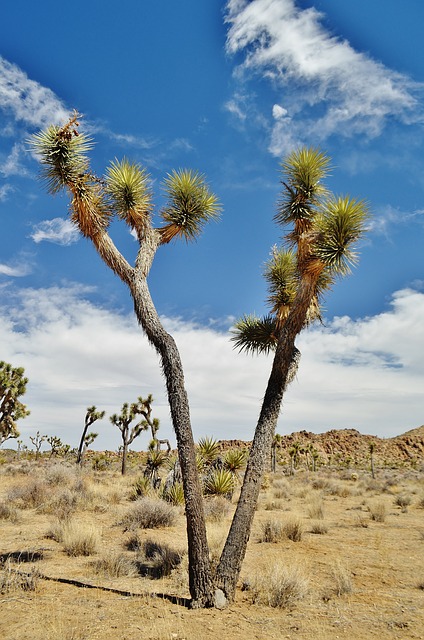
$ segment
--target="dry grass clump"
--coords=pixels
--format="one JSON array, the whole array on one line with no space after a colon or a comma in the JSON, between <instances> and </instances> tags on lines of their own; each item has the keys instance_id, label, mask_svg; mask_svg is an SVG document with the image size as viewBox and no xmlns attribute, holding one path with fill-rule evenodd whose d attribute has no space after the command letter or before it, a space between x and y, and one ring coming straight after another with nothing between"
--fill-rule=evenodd
<instances>
[{"instance_id":1,"label":"dry grass clump","mask_svg":"<svg viewBox=\"0 0 424 640\"><path fill-rule=\"evenodd\" d=\"M110 578L131 577L137 574L137 569L136 562L123 553L111 553L92 562L91 566L95 574Z\"/></svg>"},{"instance_id":2,"label":"dry grass clump","mask_svg":"<svg viewBox=\"0 0 424 640\"><path fill-rule=\"evenodd\" d=\"M9 521L16 524L19 520L19 513L18 509L17 509L6 502L0 501L0 520L5 520Z\"/></svg>"},{"instance_id":3,"label":"dry grass clump","mask_svg":"<svg viewBox=\"0 0 424 640\"><path fill-rule=\"evenodd\" d=\"M288 519L287 519L283 526L284 533L286 537L294 542L298 542L302 539L304 532L304 525L302 520L297 516L292 516Z\"/></svg>"},{"instance_id":4,"label":"dry grass clump","mask_svg":"<svg viewBox=\"0 0 424 640\"><path fill-rule=\"evenodd\" d=\"M8 560L4 564L0 570L0 594L8 594L21 591L35 591L38 585L39 579L39 572L35 567L31 567L29 571L21 571L21 565Z\"/></svg>"},{"instance_id":5,"label":"dry grass clump","mask_svg":"<svg viewBox=\"0 0 424 640\"><path fill-rule=\"evenodd\" d=\"M310 532L313 534L322 535L328 533L328 529L329 529L328 525L322 520L313 520L311 523L310 528Z\"/></svg>"},{"instance_id":6,"label":"dry grass clump","mask_svg":"<svg viewBox=\"0 0 424 640\"><path fill-rule=\"evenodd\" d=\"M331 572L332 579L336 595L340 596L352 592L353 588L352 578L351 573L339 560L333 566Z\"/></svg>"},{"instance_id":7,"label":"dry grass clump","mask_svg":"<svg viewBox=\"0 0 424 640\"><path fill-rule=\"evenodd\" d=\"M48 467L46 471L45 478L46 482L50 485L63 487L68 486L73 482L75 482L76 475L79 471L74 468L76 467L71 467L62 463L54 463Z\"/></svg>"},{"instance_id":8,"label":"dry grass clump","mask_svg":"<svg viewBox=\"0 0 424 640\"><path fill-rule=\"evenodd\" d=\"M262 523L262 531L258 541L261 543L277 543L282 541L286 536L284 530L283 523L279 520L273 519L269 519Z\"/></svg>"},{"instance_id":9,"label":"dry grass clump","mask_svg":"<svg viewBox=\"0 0 424 640\"><path fill-rule=\"evenodd\" d=\"M245 583L245 589L250 593L252 603L277 608L292 608L296 602L305 597L309 589L309 581L301 566L286 566L279 563L271 567L266 568L255 575L251 583Z\"/></svg>"},{"instance_id":10,"label":"dry grass clump","mask_svg":"<svg viewBox=\"0 0 424 640\"><path fill-rule=\"evenodd\" d=\"M100 545L100 536L98 532L94 527L70 520L60 521L59 520L54 523L46 534L46 537L56 541L62 545L63 549L68 556L88 556L96 553Z\"/></svg>"},{"instance_id":11,"label":"dry grass clump","mask_svg":"<svg viewBox=\"0 0 424 640\"><path fill-rule=\"evenodd\" d=\"M320 520L324 519L324 506L322 501L318 496L313 499L309 503L307 508L307 512L309 517L314 520Z\"/></svg>"},{"instance_id":12,"label":"dry grass clump","mask_svg":"<svg viewBox=\"0 0 424 640\"><path fill-rule=\"evenodd\" d=\"M51 489L44 480L32 479L25 484L16 486L9 489L7 499L9 502L17 504L20 508L25 509L40 508L49 500L52 491Z\"/></svg>"},{"instance_id":13,"label":"dry grass clump","mask_svg":"<svg viewBox=\"0 0 424 640\"><path fill-rule=\"evenodd\" d=\"M217 496L215 497L211 497L204 500L204 512L206 520L213 522L222 522L229 515L231 508L231 503L225 498L221 496Z\"/></svg>"},{"instance_id":14,"label":"dry grass clump","mask_svg":"<svg viewBox=\"0 0 424 640\"><path fill-rule=\"evenodd\" d=\"M278 500L268 500L263 504L263 508L265 511L269 511L282 510L285 508L285 503L281 500L276 499Z\"/></svg>"},{"instance_id":15,"label":"dry grass clump","mask_svg":"<svg viewBox=\"0 0 424 640\"><path fill-rule=\"evenodd\" d=\"M119 523L124 526L125 530L134 530L138 528L149 529L164 527L169 527L175 524L178 514L178 509L162 500L148 497L144 497L136 501L134 505L127 511Z\"/></svg>"},{"instance_id":16,"label":"dry grass clump","mask_svg":"<svg viewBox=\"0 0 424 640\"><path fill-rule=\"evenodd\" d=\"M411 496L407 494L403 493L396 496L394 502L395 505L401 507L402 511L405 512L407 511L407 507L411 504L412 500Z\"/></svg>"},{"instance_id":17,"label":"dry grass clump","mask_svg":"<svg viewBox=\"0 0 424 640\"><path fill-rule=\"evenodd\" d=\"M261 543L278 543L285 539L288 539L298 543L302 539L304 531L304 525L302 520L298 516L294 515L287 518L283 523L281 520L273 519L268 519L262 523L262 530L258 541Z\"/></svg>"},{"instance_id":18,"label":"dry grass clump","mask_svg":"<svg viewBox=\"0 0 424 640\"><path fill-rule=\"evenodd\" d=\"M371 520L381 523L385 522L387 515L387 508L386 503L382 500L375 500L368 505L368 508L370 515Z\"/></svg>"}]
</instances>

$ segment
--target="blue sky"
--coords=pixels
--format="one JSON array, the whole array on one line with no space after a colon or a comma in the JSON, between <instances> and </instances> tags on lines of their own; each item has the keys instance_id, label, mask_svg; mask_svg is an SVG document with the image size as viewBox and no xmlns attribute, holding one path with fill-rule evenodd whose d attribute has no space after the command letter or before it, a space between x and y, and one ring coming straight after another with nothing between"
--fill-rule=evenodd
<instances>
[{"instance_id":1,"label":"blue sky","mask_svg":"<svg viewBox=\"0 0 424 640\"><path fill-rule=\"evenodd\" d=\"M83 125L96 142L91 161L100 176L111 159L125 156L146 166L153 178L156 207L162 206L161 181L174 168L196 168L203 173L224 207L221 221L210 225L196 244L177 243L159 249L149 281L157 309L181 348L190 398L195 436L251 439L270 368L270 358L250 358L233 352L228 333L234 319L247 312L265 313L266 289L260 272L272 246L281 241L281 232L272 221L279 192L279 164L285 153L302 144L322 147L334 160L329 188L368 200L372 214L369 233L360 248L360 263L351 276L338 283L324 302L324 324L313 327L298 339L302 357L298 378L288 390L278 428L279 433L349 427L387 438L422 424L424 276L422 252L424 235L423 74L424 45L421 33L424 11L421 0L339 3L328 0L139 1L74 3L66 13L50 0L34 5L18 0L4 8L0 31L0 216L3 228L0 249L0 358L25 368L30 381L25 399L32 414L19 424L24 442L36 431L57 435L74 446L78 442L86 407L93 404L110 414L139 395L153 394L163 437L173 438L158 360L135 324L129 292L102 263L88 242L78 237L67 217L67 197L48 197L37 177L38 165L27 149L27 137L47 124L63 122L74 107L84 114ZM121 251L132 261L138 247L126 229L115 223L110 232ZM98 448L118 448L119 432L106 420L98 424Z\"/></svg>"}]
</instances>

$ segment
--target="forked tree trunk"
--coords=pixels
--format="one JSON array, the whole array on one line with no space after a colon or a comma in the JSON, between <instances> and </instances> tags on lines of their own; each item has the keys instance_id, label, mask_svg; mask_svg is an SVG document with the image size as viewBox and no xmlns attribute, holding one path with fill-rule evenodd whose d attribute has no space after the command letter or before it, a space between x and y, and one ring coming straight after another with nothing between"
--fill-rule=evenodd
<instances>
[{"instance_id":1,"label":"forked tree trunk","mask_svg":"<svg viewBox=\"0 0 424 640\"><path fill-rule=\"evenodd\" d=\"M216 576L216 585L222 590L229 601L234 599L235 591L250 534L266 463L270 457L273 439L282 401L290 370L295 346L295 338L302 329L315 289L315 279L309 278L301 283L298 294L280 335L270 376L250 452L240 496L230 529L218 566Z\"/></svg>"},{"instance_id":2,"label":"forked tree trunk","mask_svg":"<svg viewBox=\"0 0 424 640\"><path fill-rule=\"evenodd\" d=\"M163 327L151 297L147 282L147 278L156 252L161 242L160 232L149 226L139 231L139 241L140 245L134 270L117 250L107 233L100 228L91 238L97 250L104 261L129 287L133 299L136 318L159 355L166 383L167 392L173 426L176 436L184 490L188 545L189 569L189 584L193 607L209 607L215 604L215 590L211 573L204 515L202 492L197 470L194 439L191 428L189 406L180 356L174 340Z\"/></svg>"}]
</instances>

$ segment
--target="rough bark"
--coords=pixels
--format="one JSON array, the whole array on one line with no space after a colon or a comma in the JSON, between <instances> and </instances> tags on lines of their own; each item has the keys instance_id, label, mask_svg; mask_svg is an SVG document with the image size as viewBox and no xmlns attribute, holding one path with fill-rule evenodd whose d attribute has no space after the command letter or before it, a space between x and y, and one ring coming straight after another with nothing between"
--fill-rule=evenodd
<instances>
[{"instance_id":1,"label":"rough bark","mask_svg":"<svg viewBox=\"0 0 424 640\"><path fill-rule=\"evenodd\" d=\"M216 586L222 590L229 601L234 599L235 591L250 534L266 462L270 457L273 439L284 393L289 375L297 335L302 329L311 300L315 292L315 279L304 277L290 312L279 337L272 368L250 452L240 496L227 539L221 556L216 575Z\"/></svg>"}]
</instances>

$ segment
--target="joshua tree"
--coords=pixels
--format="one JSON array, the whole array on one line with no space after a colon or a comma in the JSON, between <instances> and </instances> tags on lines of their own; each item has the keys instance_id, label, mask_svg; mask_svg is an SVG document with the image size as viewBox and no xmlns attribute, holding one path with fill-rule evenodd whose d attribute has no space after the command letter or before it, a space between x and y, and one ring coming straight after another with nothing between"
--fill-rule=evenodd
<instances>
[{"instance_id":1,"label":"joshua tree","mask_svg":"<svg viewBox=\"0 0 424 640\"><path fill-rule=\"evenodd\" d=\"M123 404L120 415L114 414L110 417L110 421L120 429L122 438L122 459L121 472L124 476L126 472L127 454L129 445L140 435L140 433L148 428L145 420L143 419L131 426L131 423L142 413L139 409L139 402L135 402L130 405L126 403Z\"/></svg>"},{"instance_id":2,"label":"joshua tree","mask_svg":"<svg viewBox=\"0 0 424 640\"><path fill-rule=\"evenodd\" d=\"M30 413L19 399L25 392L28 379L24 377L24 368L20 367L15 368L10 364L0 360L0 447L6 440L16 438L20 435L16 425L16 421L27 416Z\"/></svg>"},{"instance_id":3,"label":"joshua tree","mask_svg":"<svg viewBox=\"0 0 424 640\"><path fill-rule=\"evenodd\" d=\"M152 220L153 209L149 177L145 170L125 159L111 164L103 178L96 177L90 169L88 155L92 142L78 131L78 114L75 113L63 127L52 126L32 137L32 147L39 155L48 190L53 194L66 190L71 198L71 219L83 236L90 240L103 261L128 287L133 299L136 316L145 333L159 355L165 379L172 420L176 436L184 487L189 559L189 585L194 606L208 606L214 603L214 591L211 576L201 489L197 471L195 449L181 359L174 339L165 331L150 295L147 278L157 250L174 239L192 240L198 237L206 223L218 217L220 209L217 199L209 189L202 175L190 170L173 171L164 181L164 190L167 202L160 212L160 227L154 227ZM109 223L114 217L122 220L137 237L139 247L134 266L130 265L117 248L108 232Z\"/></svg>"},{"instance_id":4,"label":"joshua tree","mask_svg":"<svg viewBox=\"0 0 424 640\"><path fill-rule=\"evenodd\" d=\"M349 270L349 264L356 260L351 246L362 236L368 212L364 202L346 197L336 197L327 191L322 182L329 170L329 158L317 149L302 148L291 153L282 164L282 194L275 219L279 225L290 225L286 238L286 248L274 249L265 270L265 277L268 283L270 314L261 319L248 315L235 325L235 346L248 352L264 352L275 351L272 368L250 452L241 493L226 542L217 568L216 581L229 600L233 599L236 585L245 553L266 462L270 457L273 438L284 392L295 373L300 354L295 346L295 340L303 328L320 317L320 300L324 292L331 286L338 275L345 275Z\"/></svg>"},{"instance_id":5,"label":"joshua tree","mask_svg":"<svg viewBox=\"0 0 424 640\"><path fill-rule=\"evenodd\" d=\"M151 417L153 398L152 394L150 394L146 399L140 398L138 399L139 409L139 413L144 416L145 423L145 427L150 428L152 439L149 448L154 449L159 453L161 444L167 444L167 453L171 452L171 446L168 439L158 439L157 435L160 425L159 419Z\"/></svg>"},{"instance_id":6,"label":"joshua tree","mask_svg":"<svg viewBox=\"0 0 424 640\"><path fill-rule=\"evenodd\" d=\"M47 441L51 448L50 454L50 458L56 455L62 450L64 446L68 446L68 450L69 449L69 445L64 445L59 437L55 436L48 436L50 437L46 437L46 441Z\"/></svg>"},{"instance_id":7,"label":"joshua tree","mask_svg":"<svg viewBox=\"0 0 424 640\"><path fill-rule=\"evenodd\" d=\"M97 411L96 406L92 406L87 408L83 430L77 454L77 458L76 463L82 466L83 458L84 454L87 447L93 442L95 438L98 434L93 433L87 434L89 428L96 420L103 419L105 415L105 411Z\"/></svg>"},{"instance_id":8,"label":"joshua tree","mask_svg":"<svg viewBox=\"0 0 424 640\"><path fill-rule=\"evenodd\" d=\"M36 436L30 436L30 440L34 446L36 451L35 456L36 461L39 457L41 447L43 443L47 438L46 434L42 436L38 430L35 435Z\"/></svg>"}]
</instances>

